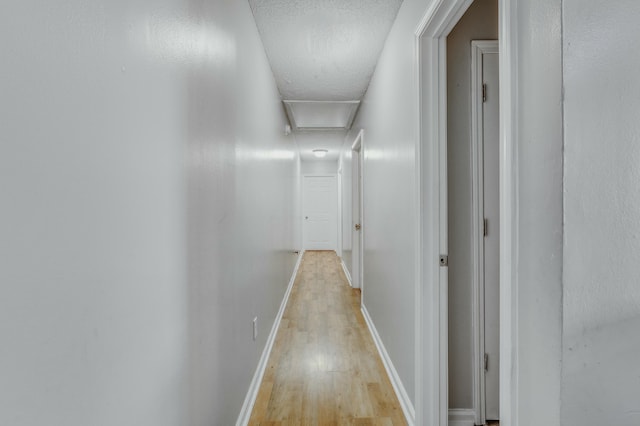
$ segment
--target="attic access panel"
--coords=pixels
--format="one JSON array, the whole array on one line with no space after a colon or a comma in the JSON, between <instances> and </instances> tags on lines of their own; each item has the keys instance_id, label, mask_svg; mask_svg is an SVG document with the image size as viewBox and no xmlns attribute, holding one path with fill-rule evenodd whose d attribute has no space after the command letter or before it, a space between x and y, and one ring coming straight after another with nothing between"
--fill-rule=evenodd
<instances>
[{"instance_id":1,"label":"attic access panel","mask_svg":"<svg viewBox=\"0 0 640 426\"><path fill-rule=\"evenodd\" d=\"M284 100L283 102L291 126L294 130L301 131L346 130L350 129L360 104L359 100L351 101L316 101Z\"/></svg>"}]
</instances>

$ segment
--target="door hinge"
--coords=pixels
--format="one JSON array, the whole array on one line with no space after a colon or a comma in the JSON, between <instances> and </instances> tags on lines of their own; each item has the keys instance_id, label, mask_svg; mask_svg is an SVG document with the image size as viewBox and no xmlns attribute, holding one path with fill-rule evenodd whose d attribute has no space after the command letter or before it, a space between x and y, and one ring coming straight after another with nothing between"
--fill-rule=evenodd
<instances>
[{"instance_id":1,"label":"door hinge","mask_svg":"<svg viewBox=\"0 0 640 426\"><path fill-rule=\"evenodd\" d=\"M448 266L448 255L440 255L439 259L439 263L441 267L445 267Z\"/></svg>"},{"instance_id":2,"label":"door hinge","mask_svg":"<svg viewBox=\"0 0 640 426\"><path fill-rule=\"evenodd\" d=\"M486 352L484 355L484 368L485 372L488 371L489 365L489 356Z\"/></svg>"},{"instance_id":3,"label":"door hinge","mask_svg":"<svg viewBox=\"0 0 640 426\"><path fill-rule=\"evenodd\" d=\"M482 95L483 103L487 101L487 87L486 83L483 83L482 88Z\"/></svg>"},{"instance_id":4,"label":"door hinge","mask_svg":"<svg viewBox=\"0 0 640 426\"><path fill-rule=\"evenodd\" d=\"M486 218L484 218L483 223L483 235L486 236L488 235L488 219Z\"/></svg>"}]
</instances>

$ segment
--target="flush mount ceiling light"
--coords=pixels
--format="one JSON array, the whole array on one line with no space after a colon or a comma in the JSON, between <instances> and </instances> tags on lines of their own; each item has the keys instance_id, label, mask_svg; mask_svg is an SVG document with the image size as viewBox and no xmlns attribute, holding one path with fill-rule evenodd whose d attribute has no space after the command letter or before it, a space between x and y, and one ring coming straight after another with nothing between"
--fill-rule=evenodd
<instances>
[{"instance_id":1,"label":"flush mount ceiling light","mask_svg":"<svg viewBox=\"0 0 640 426\"><path fill-rule=\"evenodd\" d=\"M315 157L320 158L322 158L326 156L328 152L328 150L326 149L314 149L312 151Z\"/></svg>"}]
</instances>

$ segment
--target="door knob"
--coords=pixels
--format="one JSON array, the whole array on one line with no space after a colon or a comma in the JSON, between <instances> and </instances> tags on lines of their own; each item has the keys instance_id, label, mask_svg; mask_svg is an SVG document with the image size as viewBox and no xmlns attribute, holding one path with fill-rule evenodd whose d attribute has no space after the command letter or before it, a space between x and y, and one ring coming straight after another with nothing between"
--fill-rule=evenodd
<instances>
[{"instance_id":1,"label":"door knob","mask_svg":"<svg viewBox=\"0 0 640 426\"><path fill-rule=\"evenodd\" d=\"M361 229L361 225L359 224L355 224L355 230L359 230Z\"/></svg>"}]
</instances>

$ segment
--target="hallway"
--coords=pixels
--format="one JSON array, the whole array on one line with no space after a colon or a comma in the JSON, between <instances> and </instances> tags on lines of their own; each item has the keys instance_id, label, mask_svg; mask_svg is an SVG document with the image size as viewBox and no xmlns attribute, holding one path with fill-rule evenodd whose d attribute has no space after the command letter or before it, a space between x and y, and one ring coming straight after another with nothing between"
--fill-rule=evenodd
<instances>
[{"instance_id":1,"label":"hallway","mask_svg":"<svg viewBox=\"0 0 640 426\"><path fill-rule=\"evenodd\" d=\"M449 339L449 329L481 322L473 279L480 263L464 262L448 240L448 211L473 201L473 141L464 134L475 127L471 108L462 107L449 127L453 97L475 82L478 111L494 93L466 67L455 81L444 74L453 25L472 4L496 0L162 0L92 0L45 1L2 0L0 59L0 320L0 426L247 426L255 404L253 424L408 424L412 426L475 426L483 387L449 383L448 353L460 355L458 373L483 377L484 365L495 365L470 335ZM501 426L640 426L640 119L640 0L498 0L498 164L499 223L486 228L499 231L500 325L499 391ZM304 176L335 176L338 217L335 249L353 286L363 285L361 313L334 254L309 252L296 283L295 278L305 245ZM270 366L268 356L286 294L295 285ZM375 350L379 349L402 409L382 397L395 398ZM450 198L447 186L454 174L466 187ZM467 215L457 234L469 240L473 216ZM448 297L461 288L467 296L450 311ZM456 54L467 63L473 52L465 39ZM448 169L449 146L461 167ZM484 230L484 215L474 214L477 231ZM254 405L265 367L265 385ZM469 259L481 245L465 248ZM364 322L374 331L373 345ZM458 275L460 287L448 286ZM367 348L364 359L354 349Z\"/></svg>"},{"instance_id":2,"label":"hallway","mask_svg":"<svg viewBox=\"0 0 640 426\"><path fill-rule=\"evenodd\" d=\"M249 424L255 425L406 425L402 411L360 310L360 291L350 288L342 271L339 259L333 251L306 251L280 325L276 339Z\"/></svg>"}]
</instances>

